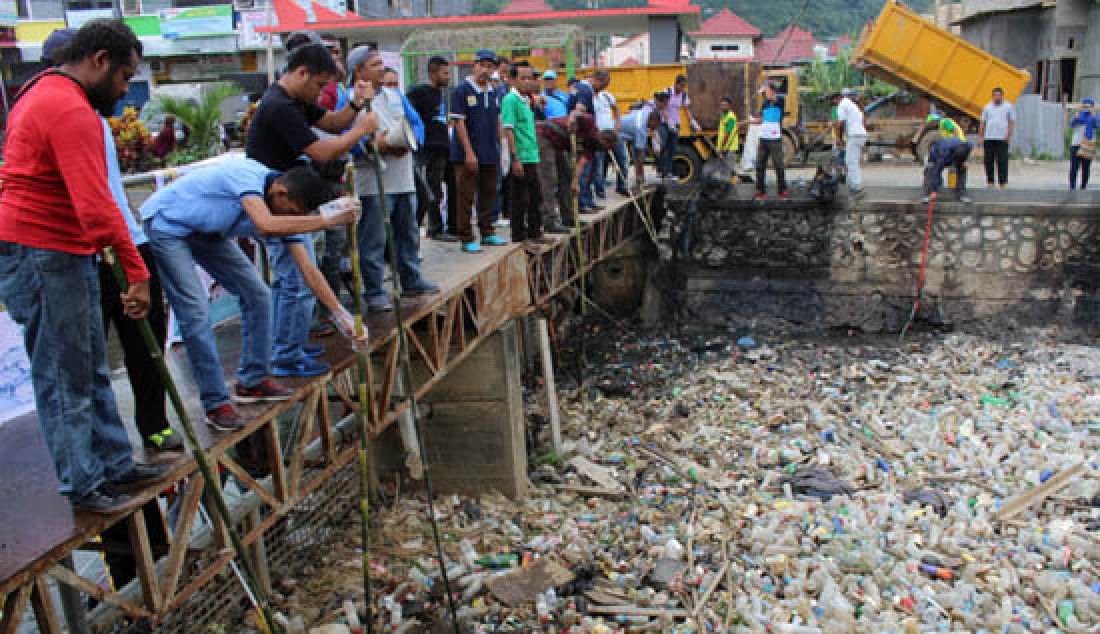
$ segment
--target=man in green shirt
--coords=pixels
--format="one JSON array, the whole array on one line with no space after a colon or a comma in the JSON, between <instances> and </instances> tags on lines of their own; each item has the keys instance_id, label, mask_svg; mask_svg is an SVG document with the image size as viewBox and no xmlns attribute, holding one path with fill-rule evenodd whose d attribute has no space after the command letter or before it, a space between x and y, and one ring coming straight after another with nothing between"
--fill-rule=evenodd
<instances>
[{"instance_id":1,"label":"man in green shirt","mask_svg":"<svg viewBox=\"0 0 1100 634\"><path fill-rule=\"evenodd\" d=\"M525 60L512 65L510 72L512 88L502 101L500 118L512 160L509 176L509 183L512 205L511 229L513 242L542 239L541 196L537 167L540 162L534 115L530 102L538 88L532 67Z\"/></svg>"}]
</instances>

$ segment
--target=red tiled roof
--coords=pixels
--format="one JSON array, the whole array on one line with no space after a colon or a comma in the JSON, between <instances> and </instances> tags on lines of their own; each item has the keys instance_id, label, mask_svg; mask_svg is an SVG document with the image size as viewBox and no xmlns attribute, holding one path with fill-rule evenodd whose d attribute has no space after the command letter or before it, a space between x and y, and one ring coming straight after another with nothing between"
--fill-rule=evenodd
<instances>
[{"instance_id":1,"label":"red tiled roof","mask_svg":"<svg viewBox=\"0 0 1100 634\"><path fill-rule=\"evenodd\" d=\"M505 6L500 10L499 14L521 14L547 12L554 10L543 0L512 0L509 4Z\"/></svg>"},{"instance_id":2,"label":"red tiled roof","mask_svg":"<svg viewBox=\"0 0 1100 634\"><path fill-rule=\"evenodd\" d=\"M294 0L272 0L278 25L258 27L256 32L273 33L288 33L301 30L326 31L357 29L372 29L462 26L481 24L510 23L516 20L517 12L482 15L464 15L436 17L377 19L366 19L354 13L344 15L331 11L315 0L311 0L311 6L316 20L307 22L307 11ZM561 11L539 9L535 12L521 11L523 22L566 22L577 20L637 16L663 15L698 16L701 8L690 4L690 0L649 0L648 6L628 8L589 9ZM525 7L532 0L517 0Z\"/></svg>"},{"instance_id":3,"label":"red tiled roof","mask_svg":"<svg viewBox=\"0 0 1100 634\"><path fill-rule=\"evenodd\" d=\"M798 28L792 25L772 38L765 38L756 43L755 52L757 61L766 65L789 65L795 62L813 60L816 55L814 48L817 43L812 33ZM790 31L790 37L786 36Z\"/></svg>"},{"instance_id":4,"label":"red tiled roof","mask_svg":"<svg viewBox=\"0 0 1100 634\"><path fill-rule=\"evenodd\" d=\"M745 20L732 12L728 8L724 8L702 24L700 30L689 34L694 37L705 36L746 36L755 38L761 36L761 31Z\"/></svg>"}]
</instances>

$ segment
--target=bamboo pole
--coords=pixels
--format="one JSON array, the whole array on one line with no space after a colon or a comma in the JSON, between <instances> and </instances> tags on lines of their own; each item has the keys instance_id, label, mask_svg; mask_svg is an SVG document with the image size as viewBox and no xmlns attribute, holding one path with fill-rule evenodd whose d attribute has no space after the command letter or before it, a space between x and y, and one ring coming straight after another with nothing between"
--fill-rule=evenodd
<instances>
[{"instance_id":1,"label":"bamboo pole","mask_svg":"<svg viewBox=\"0 0 1100 634\"><path fill-rule=\"evenodd\" d=\"M374 619L372 615L373 606L371 598L370 571L369 492L370 488L369 443L370 425L368 412L373 410L370 387L368 383L369 371L368 352L356 345L356 356L358 375L358 406L356 414L359 425L359 441L358 462L360 495L359 502L361 521L363 585L366 608L366 625L368 633L373 632ZM364 288L359 257L357 226L350 222L347 226L349 256L352 273L354 304L354 330L356 338L363 338L366 334L364 319L363 292ZM358 200L354 162L349 160L345 175L349 193Z\"/></svg>"},{"instance_id":2,"label":"bamboo pole","mask_svg":"<svg viewBox=\"0 0 1100 634\"><path fill-rule=\"evenodd\" d=\"M378 206L384 223L387 244L390 254L391 278L394 295L393 304L396 324L399 366L406 397L409 401L409 411L411 415L419 453L422 458L422 465L429 519L446 600L455 634L460 634L457 611L446 568L446 564L434 508L434 493L420 425L420 421L411 369L407 338L401 300L400 270L387 197L385 190L383 172L384 164L373 141L364 145L367 156L374 166L378 193Z\"/></svg>"},{"instance_id":3,"label":"bamboo pole","mask_svg":"<svg viewBox=\"0 0 1100 634\"><path fill-rule=\"evenodd\" d=\"M266 596L258 583L254 568L237 531L232 523L232 517L220 488L216 484L217 473L212 469L205 452L198 439L179 392L165 361L160 343L155 336L147 320L138 320L138 326L172 404L179 418L185 437L203 479L207 493L214 502L216 511L223 523L242 567L244 574L241 580L246 592L255 600L259 627L262 632L277 632L278 628ZM103 250L104 261L111 267L118 286L124 293L130 286L121 265L110 247ZM161 301L158 297L151 301Z\"/></svg>"}]
</instances>

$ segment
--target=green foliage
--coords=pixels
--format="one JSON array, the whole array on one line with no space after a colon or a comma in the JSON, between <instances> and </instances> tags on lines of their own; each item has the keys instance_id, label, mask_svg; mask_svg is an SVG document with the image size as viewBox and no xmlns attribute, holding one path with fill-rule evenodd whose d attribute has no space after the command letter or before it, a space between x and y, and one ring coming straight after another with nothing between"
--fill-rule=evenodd
<instances>
[{"instance_id":1,"label":"green foliage","mask_svg":"<svg viewBox=\"0 0 1100 634\"><path fill-rule=\"evenodd\" d=\"M860 93L866 97L876 97L886 95L897 91L895 87L872 78L866 77L850 65L851 50L842 48L834 61L827 61L816 60L802 71L802 82L809 97L819 98L838 93L843 87L858 88Z\"/></svg>"},{"instance_id":2,"label":"green foliage","mask_svg":"<svg viewBox=\"0 0 1100 634\"><path fill-rule=\"evenodd\" d=\"M174 115L179 122L190 129L187 146L179 149L169 156L168 164L181 164L210 157L219 153L222 148L219 128L221 117L220 104L227 99L239 95L240 91L238 85L228 82L205 84L200 90L199 100L160 95L151 100L150 105L154 111Z\"/></svg>"}]
</instances>

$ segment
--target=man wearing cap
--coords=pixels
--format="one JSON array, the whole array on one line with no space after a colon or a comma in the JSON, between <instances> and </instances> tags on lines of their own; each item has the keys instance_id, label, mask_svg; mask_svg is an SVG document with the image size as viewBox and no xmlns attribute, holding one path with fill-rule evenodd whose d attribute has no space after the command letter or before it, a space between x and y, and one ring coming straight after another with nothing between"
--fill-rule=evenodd
<instances>
[{"instance_id":1,"label":"man wearing cap","mask_svg":"<svg viewBox=\"0 0 1100 634\"><path fill-rule=\"evenodd\" d=\"M164 468L135 463L111 386L100 303L100 287L94 254L103 248L112 247L122 266L130 288L119 297L127 318L144 319L150 307L150 275L108 186L103 125L97 114L110 115L137 70L143 45L121 21L94 20L84 25L58 55L59 71L48 71L27 82L12 109L5 146L6 163L0 174L4 184L0 197L0 297L15 322L21 325L30 365L38 419L62 492L76 509L104 513L117 513L133 501L118 488L162 477Z\"/></svg>"},{"instance_id":2,"label":"man wearing cap","mask_svg":"<svg viewBox=\"0 0 1100 634\"><path fill-rule=\"evenodd\" d=\"M555 118L565 116L568 114L569 95L557 87L557 73L553 70L546 70L542 75L543 89L541 93L545 98L545 105L542 107L546 118Z\"/></svg>"},{"instance_id":3,"label":"man wearing cap","mask_svg":"<svg viewBox=\"0 0 1100 634\"><path fill-rule=\"evenodd\" d=\"M847 185L852 196L860 196L864 193L860 168L860 161L862 150L867 141L867 134L864 124L864 117L862 109L853 99L854 91L846 87L841 90L841 99L837 107L837 113L836 128L838 143L844 142Z\"/></svg>"},{"instance_id":4,"label":"man wearing cap","mask_svg":"<svg viewBox=\"0 0 1100 634\"><path fill-rule=\"evenodd\" d=\"M762 94L760 116L753 121L760 124L759 140L756 158L756 200L767 200L766 185L766 165L770 158L776 174L778 193L781 199L790 198L785 179L782 133L782 120L785 113L785 101L783 96L778 94L770 81L766 81L760 90Z\"/></svg>"},{"instance_id":5,"label":"man wearing cap","mask_svg":"<svg viewBox=\"0 0 1100 634\"><path fill-rule=\"evenodd\" d=\"M571 232L567 225L572 224L572 195L569 187L572 177L568 148L555 145L546 131L552 127L559 127L560 136L568 139L568 132L558 123L568 115L569 95L556 86L557 74L552 69L542 73L543 89L535 108L539 161L537 169L542 201L541 211L545 232L562 234Z\"/></svg>"},{"instance_id":6,"label":"man wearing cap","mask_svg":"<svg viewBox=\"0 0 1100 634\"><path fill-rule=\"evenodd\" d=\"M462 251L469 253L481 252L481 245L499 246L507 242L495 235L491 211L496 195L497 176L500 160L500 101L490 82L490 75L496 67L496 57L492 50L483 49L476 52L474 73L452 91L450 116L454 124L454 134L451 141L450 158L456 172L458 209L457 214L456 233L462 242ZM475 198L477 202L477 220L480 233L480 244L472 226L472 210Z\"/></svg>"}]
</instances>

